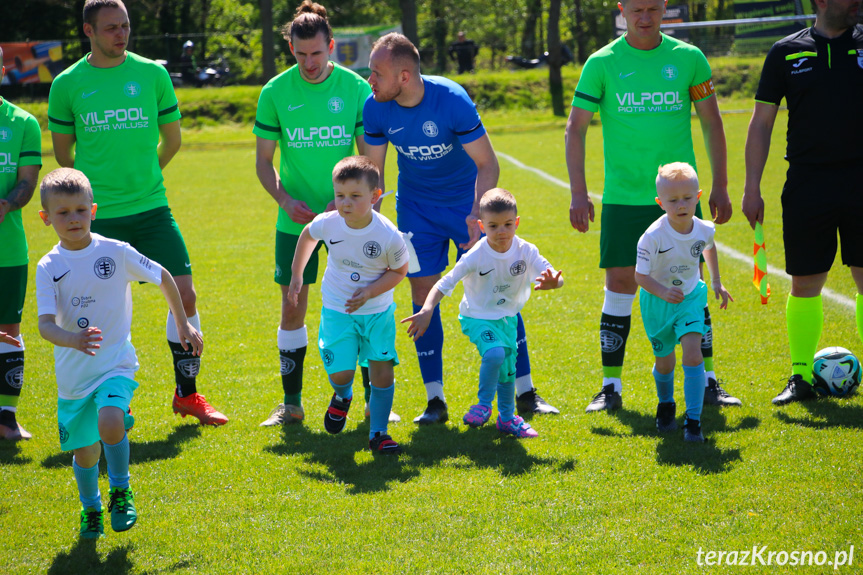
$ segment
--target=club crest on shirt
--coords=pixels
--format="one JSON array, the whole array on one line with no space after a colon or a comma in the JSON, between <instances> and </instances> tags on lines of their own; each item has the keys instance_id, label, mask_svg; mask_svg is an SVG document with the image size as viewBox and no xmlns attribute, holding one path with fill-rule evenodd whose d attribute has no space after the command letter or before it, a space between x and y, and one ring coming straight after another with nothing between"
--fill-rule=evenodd
<instances>
[{"instance_id":1,"label":"club crest on shirt","mask_svg":"<svg viewBox=\"0 0 863 575\"><path fill-rule=\"evenodd\" d=\"M663 78L667 80L673 80L678 76L678 72L677 68L673 65L668 64L662 67L661 73Z\"/></svg>"},{"instance_id":2,"label":"club crest on shirt","mask_svg":"<svg viewBox=\"0 0 863 575\"><path fill-rule=\"evenodd\" d=\"M337 97L332 97L328 102L328 109L333 113L338 113L342 111L345 107L344 102L341 98Z\"/></svg>"},{"instance_id":3,"label":"club crest on shirt","mask_svg":"<svg viewBox=\"0 0 863 575\"><path fill-rule=\"evenodd\" d=\"M97 277L104 280L112 277L116 269L116 265L113 259L109 257L101 257L94 263L94 271Z\"/></svg>"},{"instance_id":4,"label":"club crest on shirt","mask_svg":"<svg viewBox=\"0 0 863 575\"><path fill-rule=\"evenodd\" d=\"M706 242L702 240L698 240L691 246L690 251L692 257L699 257L701 254L706 244Z\"/></svg>"},{"instance_id":5,"label":"club crest on shirt","mask_svg":"<svg viewBox=\"0 0 863 575\"><path fill-rule=\"evenodd\" d=\"M13 135L11 129L7 127L0 127L0 142L6 142L11 140ZM859 58L858 61L859 63Z\"/></svg>"},{"instance_id":6,"label":"club crest on shirt","mask_svg":"<svg viewBox=\"0 0 863 575\"><path fill-rule=\"evenodd\" d=\"M437 125L432 121L426 121L422 127L423 133L427 136L431 138L436 137L439 133Z\"/></svg>"},{"instance_id":7,"label":"club crest on shirt","mask_svg":"<svg viewBox=\"0 0 863 575\"><path fill-rule=\"evenodd\" d=\"M126 83L124 87L124 92L128 97L132 98L137 97L141 92L141 87L137 82L131 81Z\"/></svg>"},{"instance_id":8,"label":"club crest on shirt","mask_svg":"<svg viewBox=\"0 0 863 575\"><path fill-rule=\"evenodd\" d=\"M483 341L488 342L494 342L496 339L495 334L490 330L486 330L482 332L481 332L480 336Z\"/></svg>"},{"instance_id":9,"label":"club crest on shirt","mask_svg":"<svg viewBox=\"0 0 863 575\"><path fill-rule=\"evenodd\" d=\"M365 243L363 247L363 252L365 256L371 259L374 259L378 257L382 254L382 249L379 243L373 240Z\"/></svg>"},{"instance_id":10,"label":"club crest on shirt","mask_svg":"<svg viewBox=\"0 0 863 575\"><path fill-rule=\"evenodd\" d=\"M525 260L518 260L511 265L509 270L511 275L516 276L521 275L525 273L527 268Z\"/></svg>"}]
</instances>

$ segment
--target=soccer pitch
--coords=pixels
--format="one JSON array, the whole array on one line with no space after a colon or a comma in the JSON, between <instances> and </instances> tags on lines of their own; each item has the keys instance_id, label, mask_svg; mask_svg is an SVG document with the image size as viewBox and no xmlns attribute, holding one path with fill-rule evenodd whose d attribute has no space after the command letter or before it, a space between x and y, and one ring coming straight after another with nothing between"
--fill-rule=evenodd
<instances>
[{"instance_id":1,"label":"soccer pitch","mask_svg":"<svg viewBox=\"0 0 863 575\"><path fill-rule=\"evenodd\" d=\"M863 400L859 396L774 407L769 400L783 388L789 369L784 309L790 283L778 273L769 276L773 296L765 307L751 282L753 235L740 210L747 114L724 115L729 154L729 190L735 210L731 222L717 228L723 282L736 300L724 311L712 303L716 372L743 408L704 408L705 445L683 444L681 432L660 435L653 424L656 404L651 351L635 305L624 373L624 405L616 414L585 414L583 409L600 386L601 371L597 329L603 296L603 272L598 268L599 214L586 235L571 229L562 124L490 128L491 139L502 160L500 186L513 192L519 203L520 235L535 245L566 278L564 289L534 293L524 310L535 386L562 414L531 419L540 437L529 441L500 436L492 425L470 430L460 420L476 396L479 355L459 329L456 312L462 289L443 301L445 385L451 421L443 427L417 428L411 421L426 404L412 343L400 328L394 409L403 419L389 431L406 450L400 458L372 458L360 405L353 407L345 432L332 437L323 430L322 419L331 391L315 346L320 305L319 283L310 290L304 392L305 424L282 429L257 426L282 397L276 341L280 298L272 278L276 207L256 180L251 129L184 133L186 145L165 171L169 200L191 254L205 341L199 391L232 420L222 428L205 428L170 413L173 376L164 332L166 305L155 286L133 286L135 309L132 335L141 365L133 408L137 426L130 432L132 482L140 519L134 529L93 543L77 540L79 506L69 455L59 452L52 350L37 332L35 264L58 240L37 216L39 192L23 214L30 245L30 283L22 327L27 349L25 382L18 417L34 438L18 444L1 443L0 562L5 573L155 574L160 573L648 573L737 572L736 566L706 566L709 552L738 552L734 561L755 562L753 572L788 572L795 558L813 563L799 572L856 572L861 556ZM838 261L827 284L835 297L825 297L825 326L820 347L837 344L863 355L854 320L855 288L848 272ZM785 112L779 114L764 183L768 263L784 270L779 194L784 183ZM598 123L588 131L588 185L593 193L602 191L602 139ZM699 125L692 121L706 213L710 174ZM411 314L406 281L396 288L397 319ZM386 184L396 186L396 159L390 148ZM676 369L676 399L682 407L682 368ZM388 197L383 212L395 220L394 202ZM42 176L57 165L47 156ZM106 501L107 475L99 480Z\"/></svg>"}]
</instances>

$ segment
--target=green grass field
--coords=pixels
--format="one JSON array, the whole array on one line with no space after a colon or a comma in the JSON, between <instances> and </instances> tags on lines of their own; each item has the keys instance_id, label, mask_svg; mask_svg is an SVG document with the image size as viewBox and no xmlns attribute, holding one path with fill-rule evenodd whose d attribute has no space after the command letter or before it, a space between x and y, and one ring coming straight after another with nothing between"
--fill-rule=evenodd
<instances>
[{"instance_id":1,"label":"green grass field","mask_svg":"<svg viewBox=\"0 0 863 575\"><path fill-rule=\"evenodd\" d=\"M460 417L475 400L479 357L456 323L459 296L444 300L446 390L452 421L444 427L418 429L410 420L424 408L425 396L411 342L400 332L395 409L404 419L389 429L406 450L399 459L376 459L365 449L368 428L356 406L342 435L328 436L321 422L331 392L314 346L305 360L305 425L276 429L257 426L282 397L276 341L280 294L272 279L275 205L256 180L251 128L210 128L185 134L185 147L166 170L169 198L192 255L206 344L198 390L232 419L224 428L203 428L170 412L173 378L164 332L166 307L157 287L136 285L133 336L141 365L133 408L138 423L131 433L132 481L140 517L136 528L92 544L77 540L79 505L69 455L59 452L51 347L38 336L34 265L57 239L37 218L38 198L24 210L31 254L31 276L23 327L27 348L26 380L18 417L34 436L28 443L0 444L0 564L4 573L146 574L295 573L734 573L740 567L698 567L698 552L765 550L824 552L831 562L835 553L857 548L854 564L838 572L858 572L861 555L863 399L826 400L776 409L769 401L783 387L789 367L784 311L789 282L772 274L772 299L763 307L752 283L752 233L739 210L743 179L743 147L749 114L725 115L734 218L717 230L717 241L749 258L740 262L720 253L723 281L736 300L727 311L712 307L717 373L745 406L733 409L704 408L705 445L683 444L681 433L658 435L654 425L656 394L650 371L652 358L636 306L624 375L624 408L613 415L583 413L602 378L597 330L603 292L598 260L599 220L582 236L568 225L569 191L502 158L500 185L514 192L520 203L520 235L535 245L567 277L564 289L535 294L524 310L535 383L543 396L562 410L560 415L533 418L540 437L526 442L500 436L493 428L467 429ZM495 149L565 182L563 123L546 115L488 115ZM768 262L784 269L779 198L784 171L784 112L779 118L764 182ZM841 345L863 353L851 306L826 299L822 346ZM589 130L589 187L602 193L601 129ZM827 286L846 299L856 296L849 272L837 264ZM774 566L748 571L826 573L833 567ZM410 315L407 283L396 288L397 318ZM693 124L703 182L711 181L697 121ZM317 332L319 292L313 288L308 323L312 343ZM395 156L389 156L387 182L395 184ZM677 400L682 403L682 370L677 369ZM383 212L394 219L393 202L388 199ZM57 165L47 156L43 174ZM107 493L107 475L99 483Z\"/></svg>"}]
</instances>

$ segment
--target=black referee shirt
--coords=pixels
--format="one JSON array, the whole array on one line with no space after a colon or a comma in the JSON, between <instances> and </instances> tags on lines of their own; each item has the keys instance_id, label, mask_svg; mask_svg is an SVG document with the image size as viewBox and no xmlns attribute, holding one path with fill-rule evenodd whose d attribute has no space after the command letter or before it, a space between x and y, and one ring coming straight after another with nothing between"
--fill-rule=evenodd
<instances>
[{"instance_id":1,"label":"black referee shirt","mask_svg":"<svg viewBox=\"0 0 863 575\"><path fill-rule=\"evenodd\" d=\"M829 39L819 35L813 28L807 28L775 43L766 58L755 99L760 102L779 105L784 96L789 111L786 158L791 164L824 164L863 161L863 26L856 25L837 38Z\"/></svg>"}]
</instances>

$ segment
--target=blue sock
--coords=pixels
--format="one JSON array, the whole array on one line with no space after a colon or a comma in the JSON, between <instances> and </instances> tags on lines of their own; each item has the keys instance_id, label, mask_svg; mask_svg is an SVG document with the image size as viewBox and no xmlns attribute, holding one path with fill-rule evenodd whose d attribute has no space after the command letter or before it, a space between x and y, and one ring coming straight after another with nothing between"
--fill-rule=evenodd
<instances>
[{"instance_id":1,"label":"blue sock","mask_svg":"<svg viewBox=\"0 0 863 575\"><path fill-rule=\"evenodd\" d=\"M686 416L690 419L700 421L704 397L705 379L705 373L704 364L703 362L696 366L683 366L684 374L684 389L686 408Z\"/></svg>"},{"instance_id":2,"label":"blue sock","mask_svg":"<svg viewBox=\"0 0 863 575\"><path fill-rule=\"evenodd\" d=\"M514 382L508 382L504 383L498 382L497 386L498 404L498 410L500 419L504 421L509 421L515 417L515 386Z\"/></svg>"},{"instance_id":3,"label":"blue sock","mask_svg":"<svg viewBox=\"0 0 863 575\"><path fill-rule=\"evenodd\" d=\"M102 510L100 491L98 485L98 462L90 468L83 468L79 466L73 456L73 469L79 493L80 500L84 508L92 508L98 510Z\"/></svg>"},{"instance_id":4,"label":"blue sock","mask_svg":"<svg viewBox=\"0 0 863 575\"><path fill-rule=\"evenodd\" d=\"M369 439L373 438L376 432L383 434L387 434L388 419L392 408L394 395L394 383L388 387L382 389L371 385L371 393L369 401L370 419Z\"/></svg>"},{"instance_id":5,"label":"blue sock","mask_svg":"<svg viewBox=\"0 0 863 575\"><path fill-rule=\"evenodd\" d=\"M440 314L440 307L435 306L428 329L415 343L421 375L424 382L443 382L443 368L442 353L444 334ZM414 313L419 312L423 305L413 304Z\"/></svg>"},{"instance_id":6,"label":"blue sock","mask_svg":"<svg viewBox=\"0 0 863 575\"><path fill-rule=\"evenodd\" d=\"M124 438L116 444L110 445L102 441L103 444L109 479L109 487L128 488L130 476L129 468L130 460L130 450L128 436L124 434Z\"/></svg>"},{"instance_id":7,"label":"blue sock","mask_svg":"<svg viewBox=\"0 0 863 575\"><path fill-rule=\"evenodd\" d=\"M345 400L351 399L353 394L352 389L353 379L348 383L344 385L337 385L330 379L330 383L336 395Z\"/></svg>"},{"instance_id":8,"label":"blue sock","mask_svg":"<svg viewBox=\"0 0 863 575\"><path fill-rule=\"evenodd\" d=\"M673 394L674 390L674 370L667 374L662 374L658 372L654 366L652 373L655 380L658 399L660 403L674 402L674 398Z\"/></svg>"},{"instance_id":9,"label":"blue sock","mask_svg":"<svg viewBox=\"0 0 863 575\"><path fill-rule=\"evenodd\" d=\"M531 369L526 339L526 333L524 323L520 312L517 316L517 329L516 333L517 345L516 370L516 378L522 377L531 373Z\"/></svg>"},{"instance_id":10,"label":"blue sock","mask_svg":"<svg viewBox=\"0 0 863 575\"><path fill-rule=\"evenodd\" d=\"M501 347L495 347L487 350L483 356L480 368L479 377L478 404L484 406L491 408L495 393L501 367L505 358L505 348Z\"/></svg>"}]
</instances>

